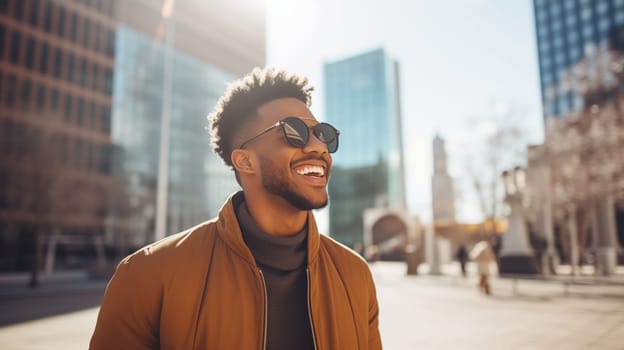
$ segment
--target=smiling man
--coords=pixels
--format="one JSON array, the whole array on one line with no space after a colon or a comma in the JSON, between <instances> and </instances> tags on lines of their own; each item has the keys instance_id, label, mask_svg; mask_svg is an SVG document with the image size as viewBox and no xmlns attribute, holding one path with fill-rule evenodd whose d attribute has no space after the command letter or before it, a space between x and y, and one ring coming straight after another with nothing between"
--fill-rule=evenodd
<instances>
[{"instance_id":1,"label":"smiling man","mask_svg":"<svg viewBox=\"0 0 624 350\"><path fill-rule=\"evenodd\" d=\"M233 171L243 190L232 195L223 206L217 218L150 245L125 258L119 265L107 288L90 345L92 349L323 349L382 349L378 326L378 307L374 283L366 262L346 247L319 233L311 210L325 207L328 202L327 185L331 172L332 154L338 150L339 132L332 125L317 121L309 109L312 89L304 78L274 69L256 70L231 85L210 116L213 143L215 151Z\"/></svg>"}]
</instances>

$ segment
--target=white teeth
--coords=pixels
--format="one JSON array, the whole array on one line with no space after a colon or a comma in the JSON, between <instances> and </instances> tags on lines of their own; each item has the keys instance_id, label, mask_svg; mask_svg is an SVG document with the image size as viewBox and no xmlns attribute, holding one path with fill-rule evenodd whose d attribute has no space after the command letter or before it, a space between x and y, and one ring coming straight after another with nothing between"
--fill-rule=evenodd
<instances>
[{"instance_id":1,"label":"white teeth","mask_svg":"<svg viewBox=\"0 0 624 350\"><path fill-rule=\"evenodd\" d=\"M303 166L296 169L296 172L301 175L315 174L318 176L324 176L324 171L323 167L317 166Z\"/></svg>"}]
</instances>

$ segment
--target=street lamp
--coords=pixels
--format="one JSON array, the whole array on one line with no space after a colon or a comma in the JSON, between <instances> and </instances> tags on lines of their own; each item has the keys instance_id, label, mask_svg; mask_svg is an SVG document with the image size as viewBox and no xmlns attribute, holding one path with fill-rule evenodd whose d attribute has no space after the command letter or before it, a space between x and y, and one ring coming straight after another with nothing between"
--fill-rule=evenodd
<instances>
[{"instance_id":1,"label":"street lamp","mask_svg":"<svg viewBox=\"0 0 624 350\"><path fill-rule=\"evenodd\" d=\"M502 237L502 249L500 253L500 261L499 272L502 274L536 274L538 271L532 249L529 243L526 217L523 206L523 193L525 189L525 172L523 168L517 166L511 170L507 170L502 173L502 178L505 190L505 202L509 205L510 211L508 217L508 230Z\"/></svg>"}]
</instances>

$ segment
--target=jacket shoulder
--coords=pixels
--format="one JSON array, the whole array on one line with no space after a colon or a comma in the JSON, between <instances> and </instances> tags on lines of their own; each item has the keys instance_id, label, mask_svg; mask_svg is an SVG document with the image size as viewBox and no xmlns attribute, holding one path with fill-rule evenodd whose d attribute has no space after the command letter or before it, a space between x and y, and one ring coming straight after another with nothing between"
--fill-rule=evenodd
<instances>
[{"instance_id":1,"label":"jacket shoulder","mask_svg":"<svg viewBox=\"0 0 624 350\"><path fill-rule=\"evenodd\" d=\"M326 235L321 235L321 246L322 250L326 251L329 256L339 270L346 270L346 272L359 272L358 275L363 273L369 276L370 272L369 267L365 259L348 247Z\"/></svg>"}]
</instances>

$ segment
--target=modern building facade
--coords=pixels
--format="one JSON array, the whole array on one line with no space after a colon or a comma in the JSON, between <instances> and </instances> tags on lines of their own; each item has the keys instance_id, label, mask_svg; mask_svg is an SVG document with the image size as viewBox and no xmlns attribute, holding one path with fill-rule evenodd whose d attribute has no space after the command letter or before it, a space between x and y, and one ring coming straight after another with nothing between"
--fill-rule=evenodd
<instances>
[{"instance_id":1,"label":"modern building facade","mask_svg":"<svg viewBox=\"0 0 624 350\"><path fill-rule=\"evenodd\" d=\"M114 6L111 0L87 1L15 0L0 1L0 155L0 271L29 269L33 264L33 257L42 237L61 232L72 235L96 235L105 232L108 198L112 186L110 154L112 143L110 136L113 70L114 66Z\"/></svg>"},{"instance_id":2,"label":"modern building facade","mask_svg":"<svg viewBox=\"0 0 624 350\"><path fill-rule=\"evenodd\" d=\"M399 67L398 63L389 57L382 48L334 62L324 64L325 100L325 118L341 131L339 151L333 155L333 164L332 177L329 185L330 203L330 234L338 240L351 246L357 242L363 243L363 213L365 209L382 207L397 208L405 208L404 168L401 129L401 117Z\"/></svg>"},{"instance_id":3,"label":"modern building facade","mask_svg":"<svg viewBox=\"0 0 624 350\"><path fill-rule=\"evenodd\" d=\"M82 251L93 256L94 242L118 243L120 237L128 250L153 239L159 142L164 92L169 91L170 130L166 212L166 233L170 234L214 216L229 192L236 188L233 174L211 154L206 117L226 87L225 83L265 63L265 2L248 0L203 2L188 0L167 1L137 0L0 0L0 271L24 270L43 265L42 258L51 241L72 243L57 249L58 267L72 267L72 258L63 263L64 252ZM163 44L165 22L162 16L162 3L174 4L169 22L175 31L172 50L165 50ZM165 51L170 53L171 86L164 88L163 77Z\"/></svg>"},{"instance_id":4,"label":"modern building facade","mask_svg":"<svg viewBox=\"0 0 624 350\"><path fill-rule=\"evenodd\" d=\"M124 186L130 195L127 202L118 203L107 236L107 241L136 247L168 234L173 234L215 216L229 194L238 188L233 174L211 150L206 117L225 90L227 83L249 72L254 66L263 66L265 61L265 13L263 3L248 0L204 2L181 0L173 1L168 16L163 16L162 2L140 0L119 3L117 9L118 26L116 32L115 77L112 120L112 139L116 146L115 173L124 179ZM163 141L169 144L167 157L162 157L159 145ZM164 126L168 129L167 136L160 137ZM164 172L158 165L163 161L167 163ZM164 202L159 207L159 193ZM245 26L236 25L240 21L246 22ZM166 113L169 120L162 124ZM212 24L207 30L206 22Z\"/></svg>"},{"instance_id":5,"label":"modern building facade","mask_svg":"<svg viewBox=\"0 0 624 350\"><path fill-rule=\"evenodd\" d=\"M570 69L579 63L584 57L591 56L598 50L612 49L624 53L624 0L534 0L535 20L538 48L540 78L544 118L560 117L579 110L585 106L584 98L570 86L569 81L565 76L570 74Z\"/></svg>"}]
</instances>

